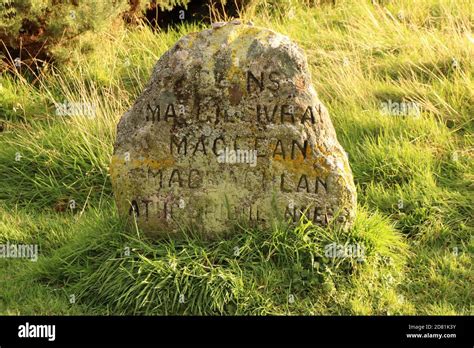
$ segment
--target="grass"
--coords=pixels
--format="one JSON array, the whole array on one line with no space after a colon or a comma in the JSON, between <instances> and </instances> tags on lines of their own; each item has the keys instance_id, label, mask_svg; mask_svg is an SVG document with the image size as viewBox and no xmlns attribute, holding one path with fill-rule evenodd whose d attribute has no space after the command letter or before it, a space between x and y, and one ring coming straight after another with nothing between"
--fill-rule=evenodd
<instances>
[{"instance_id":1,"label":"grass","mask_svg":"<svg viewBox=\"0 0 474 348\"><path fill-rule=\"evenodd\" d=\"M33 83L22 74L3 73L0 77L0 117L4 130L0 135L0 243L39 244L39 262L0 258L0 314L292 314L396 315L401 314L472 314L473 190L473 162L474 40L473 33L474 5L469 1L426 0L413 8L410 1L384 1L385 5L356 1L310 7L288 0L275 7L264 1L250 7L243 17L288 35L306 50L316 90L329 110L340 142L348 153L358 191L359 211L354 228L344 233L333 226L323 230L303 220L296 226L280 225L264 232L237 225L223 240L205 241L191 232L180 240L147 241L137 230L127 228L116 214L108 172L116 124L143 88L157 59L182 35L202 28L185 24L169 32L152 32L148 27L118 28L113 33L95 34L96 50L85 50L80 43L66 66L51 67ZM324 256L324 247L331 242L364 245L366 254L363 263L351 258L331 259ZM85 103L96 106L96 117L56 116L54 105L65 101ZM384 114L380 103L387 102L417 101L421 111L418 116Z\"/></svg>"}]
</instances>

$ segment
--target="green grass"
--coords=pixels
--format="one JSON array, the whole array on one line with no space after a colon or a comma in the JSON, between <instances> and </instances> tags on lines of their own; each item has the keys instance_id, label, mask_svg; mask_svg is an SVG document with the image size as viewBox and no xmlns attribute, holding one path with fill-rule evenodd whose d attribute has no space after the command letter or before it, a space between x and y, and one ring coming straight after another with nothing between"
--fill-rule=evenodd
<instances>
[{"instance_id":1,"label":"green grass","mask_svg":"<svg viewBox=\"0 0 474 348\"><path fill-rule=\"evenodd\" d=\"M157 59L182 35L202 28L184 25L171 32L153 32L147 28L122 29L93 37L98 46L92 51L79 46L71 54L71 64L49 69L33 83L18 74L3 73L0 77L0 120L5 130L0 133L0 243L39 244L39 261L0 259L0 314L332 314L360 315L367 314L472 314L473 274L472 270L474 198L473 124L474 86L474 5L469 1L425 0L414 8L409 1L385 1L385 6L359 1L346 1L335 6L323 5L308 8L288 0L276 8L262 1L243 14L245 18L288 35L306 50L316 90L329 110L340 141L348 153L358 191L359 209L354 228L345 232L333 226L323 229L302 221L296 226L281 225L262 232L239 225L222 240L206 241L190 232L179 240L147 241L139 231L126 227L116 214L108 172L116 124L143 88ZM351 258L327 259L323 247L332 242L364 245L366 254L363 263ZM88 103L97 107L95 118L55 115L55 104L66 101ZM390 100L397 103L404 100L417 101L421 111L417 117L383 114L380 103ZM77 204L74 210L67 208L71 199ZM453 58L459 63L457 69L452 66Z\"/></svg>"}]
</instances>

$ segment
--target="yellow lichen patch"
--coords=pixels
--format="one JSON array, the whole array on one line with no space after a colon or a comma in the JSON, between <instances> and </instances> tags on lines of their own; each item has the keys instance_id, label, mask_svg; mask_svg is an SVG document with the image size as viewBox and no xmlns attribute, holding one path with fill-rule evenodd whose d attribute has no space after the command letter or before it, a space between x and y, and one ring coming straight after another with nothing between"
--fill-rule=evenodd
<instances>
[{"instance_id":1,"label":"yellow lichen patch","mask_svg":"<svg viewBox=\"0 0 474 348\"><path fill-rule=\"evenodd\" d=\"M131 160L127 163L122 157L113 156L111 162L110 169L111 175L115 175L116 171L120 168L124 168L131 169L140 168L146 166L152 169L158 170L159 169L163 169L171 167L175 164L175 159L172 157L168 157L161 160L155 160L147 158L141 159L135 159Z\"/></svg>"},{"instance_id":2,"label":"yellow lichen patch","mask_svg":"<svg viewBox=\"0 0 474 348\"><path fill-rule=\"evenodd\" d=\"M288 172L302 175L313 176L317 175L318 176L323 175L329 172L329 170L322 160L309 159L305 159L301 156L294 159L283 159L281 155L276 155L273 160L280 163Z\"/></svg>"},{"instance_id":3,"label":"yellow lichen patch","mask_svg":"<svg viewBox=\"0 0 474 348\"><path fill-rule=\"evenodd\" d=\"M238 26L230 27L232 26L227 26L223 29L231 32L228 33L226 37L228 46L229 45L231 44L237 39L241 39L240 31L241 33L240 27L242 26Z\"/></svg>"},{"instance_id":4,"label":"yellow lichen patch","mask_svg":"<svg viewBox=\"0 0 474 348\"><path fill-rule=\"evenodd\" d=\"M109 171L112 178L116 177L117 171L119 165L119 161L121 161L116 157L118 156L112 156L110 165L109 167Z\"/></svg>"},{"instance_id":5,"label":"yellow lichen patch","mask_svg":"<svg viewBox=\"0 0 474 348\"><path fill-rule=\"evenodd\" d=\"M235 65L232 65L228 70L227 76L227 80L230 81L238 82L241 88L242 92L246 93L245 82L245 74L243 70L235 64L236 60L237 59L233 59Z\"/></svg>"},{"instance_id":6,"label":"yellow lichen patch","mask_svg":"<svg viewBox=\"0 0 474 348\"><path fill-rule=\"evenodd\" d=\"M322 147L318 146L316 150L314 150L309 146L306 153L306 158L304 158L303 154L299 152L295 153L294 158L290 158L291 154L287 153L284 159L281 154L274 154L276 149L277 149L275 144L268 144L267 149L272 156L273 161L280 163L288 171L292 173L311 175L319 175L317 176L325 175L331 171L324 158L330 154L323 151ZM315 156L312 154L323 154L324 156L313 157Z\"/></svg>"},{"instance_id":7,"label":"yellow lichen patch","mask_svg":"<svg viewBox=\"0 0 474 348\"><path fill-rule=\"evenodd\" d=\"M147 166L152 169L158 170L159 169L163 169L171 167L175 164L175 159L171 157L170 157L157 161L159 160L148 159L150 158L131 160L132 167L136 168L140 167Z\"/></svg>"},{"instance_id":8,"label":"yellow lichen patch","mask_svg":"<svg viewBox=\"0 0 474 348\"><path fill-rule=\"evenodd\" d=\"M195 42L198 35L198 33L190 33L187 37L187 45L188 43L187 47L188 49L190 48L194 45L194 41Z\"/></svg>"}]
</instances>

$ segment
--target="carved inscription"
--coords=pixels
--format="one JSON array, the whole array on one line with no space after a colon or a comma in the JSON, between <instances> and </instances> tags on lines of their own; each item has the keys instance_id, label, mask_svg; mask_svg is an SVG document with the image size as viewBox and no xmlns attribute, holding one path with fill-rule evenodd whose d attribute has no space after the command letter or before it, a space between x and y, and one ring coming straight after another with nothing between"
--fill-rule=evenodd
<instances>
[{"instance_id":1,"label":"carved inscription","mask_svg":"<svg viewBox=\"0 0 474 348\"><path fill-rule=\"evenodd\" d=\"M314 160L312 155L317 152L312 149L308 139L295 139L281 138L269 139L263 134L248 136L235 136L231 138L221 132L210 136L202 135L198 137L191 135L181 135L171 134L169 140L169 154L174 157L194 157L198 155L209 155L218 156L220 151L229 147L236 151L240 149L244 143L251 149L256 151L258 157L287 161L301 160L305 161ZM214 123L235 123L237 118L242 122L250 122L262 125L291 124L303 123L316 124L317 115L321 115L321 105L310 105L304 108L297 108L291 104L270 104L258 103L253 107L248 108L254 111L245 117L237 116L240 112L233 110L223 109L220 103L214 106ZM204 173L196 169L190 168L144 169L135 169L135 175L139 170L145 179L147 185L152 184L158 192L164 189L176 188L201 189ZM316 175L301 174L291 180L285 172L273 174L271 178L261 177L260 185L265 188L271 186L284 193L299 193L325 194L328 190L328 184L324 178ZM157 124L164 122L180 123L179 117L194 117L186 112L190 107L180 104L149 101L146 105L144 112L146 122ZM262 72L256 74L249 70L246 74L246 90L248 94L257 94L266 90L277 93L280 88L280 79L282 74L276 71L268 73ZM130 214L135 213L138 217L141 211L147 219L152 209L165 217L173 217L172 204L163 204L160 210L152 200L135 198L131 201ZM249 209L248 220L261 220L257 206ZM290 217L295 221L299 218L294 208L292 213L285 211L285 216ZM265 142L269 145L265 148L260 145ZM155 205L154 209L150 208L150 204ZM304 210L309 207L300 207ZM240 213L236 215L246 215Z\"/></svg>"}]
</instances>

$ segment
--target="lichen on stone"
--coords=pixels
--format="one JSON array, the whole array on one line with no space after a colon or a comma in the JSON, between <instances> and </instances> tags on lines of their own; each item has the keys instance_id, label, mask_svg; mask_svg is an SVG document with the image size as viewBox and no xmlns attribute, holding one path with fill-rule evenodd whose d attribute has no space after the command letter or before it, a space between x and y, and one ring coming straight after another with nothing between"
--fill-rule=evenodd
<instances>
[{"instance_id":1,"label":"lichen on stone","mask_svg":"<svg viewBox=\"0 0 474 348\"><path fill-rule=\"evenodd\" d=\"M185 226L190 226L206 235L217 235L232 230L233 225L241 221L262 228L269 227L276 218L297 221L302 213L317 224L325 225L333 218L345 226L350 226L355 218L356 192L348 160L338 141L327 111L318 98L312 85L306 57L300 48L287 37L264 28L233 22L215 26L211 29L187 35L178 41L155 65L150 81L131 109L120 119L110 170L117 206L122 216L136 218L138 226L151 236L156 236L178 232Z\"/></svg>"}]
</instances>

